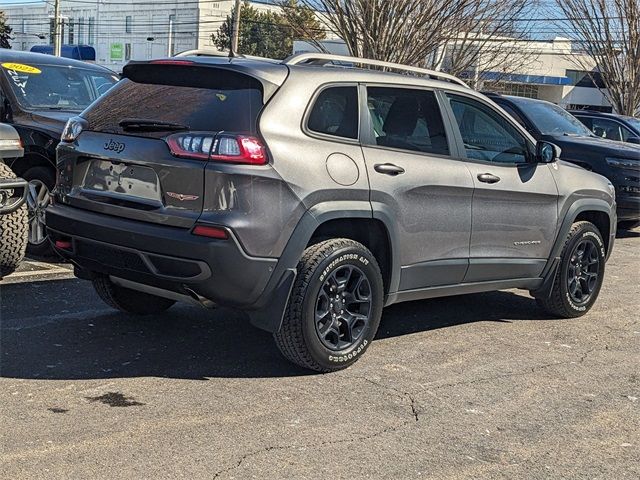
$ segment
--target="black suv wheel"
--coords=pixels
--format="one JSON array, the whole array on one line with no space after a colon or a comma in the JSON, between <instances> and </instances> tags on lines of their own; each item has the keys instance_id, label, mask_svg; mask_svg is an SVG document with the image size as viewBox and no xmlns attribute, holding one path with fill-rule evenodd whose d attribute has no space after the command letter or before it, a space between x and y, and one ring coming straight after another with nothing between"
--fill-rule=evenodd
<instances>
[{"instance_id":1,"label":"black suv wheel","mask_svg":"<svg viewBox=\"0 0 640 480\"><path fill-rule=\"evenodd\" d=\"M539 305L552 315L565 318L573 318L581 316L588 312L595 302L597 298L602 284L605 266L605 247L600 232L594 224L586 221L574 223L569 233L562 252L560 264L557 271L550 296L537 299Z\"/></svg>"},{"instance_id":2,"label":"black suv wheel","mask_svg":"<svg viewBox=\"0 0 640 480\"><path fill-rule=\"evenodd\" d=\"M298 273L280 331L273 336L280 350L287 359L303 367L322 372L328 372L343 369L356 362L372 342L379 326L383 303L383 285L380 269L375 258L369 250L359 243L349 239L333 239L316 244L306 249L298 265Z\"/></svg>"},{"instance_id":3,"label":"black suv wheel","mask_svg":"<svg viewBox=\"0 0 640 480\"><path fill-rule=\"evenodd\" d=\"M149 315L162 313L175 304L175 301L161 297L125 288L115 284L107 276L101 276L93 279L93 284L96 291L102 300L108 305L115 309L128 313L136 315Z\"/></svg>"}]
</instances>

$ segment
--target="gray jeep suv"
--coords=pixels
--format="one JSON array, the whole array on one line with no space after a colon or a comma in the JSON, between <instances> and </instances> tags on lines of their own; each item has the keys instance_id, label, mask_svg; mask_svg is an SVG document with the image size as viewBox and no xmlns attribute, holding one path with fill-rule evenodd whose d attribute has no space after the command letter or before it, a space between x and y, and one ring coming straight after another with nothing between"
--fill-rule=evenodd
<instances>
[{"instance_id":1,"label":"gray jeep suv","mask_svg":"<svg viewBox=\"0 0 640 480\"><path fill-rule=\"evenodd\" d=\"M552 143L538 142L493 102L466 87L459 79L435 72L373 61L320 54L301 54L282 62L251 59L196 56L127 64L122 82L68 124L58 149L58 183L45 219L55 248L75 265L76 276L92 281L101 298L117 309L136 314L156 314L183 300L209 307L220 305L246 310L253 324L272 333L284 357L306 368L326 373L354 363L373 342L384 306L404 301L510 288L529 289L542 307L556 317L578 317L592 308L602 284L605 264L613 246L616 220L614 190L606 178L557 160L559 151ZM387 71L344 67L344 63L384 67Z\"/></svg>"}]
</instances>

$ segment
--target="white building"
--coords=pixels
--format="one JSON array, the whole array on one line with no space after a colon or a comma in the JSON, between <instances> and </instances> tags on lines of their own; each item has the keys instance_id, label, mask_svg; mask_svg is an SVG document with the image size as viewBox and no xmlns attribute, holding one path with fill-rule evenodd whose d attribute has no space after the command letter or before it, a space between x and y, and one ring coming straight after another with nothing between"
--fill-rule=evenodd
<instances>
[{"instance_id":1,"label":"white building","mask_svg":"<svg viewBox=\"0 0 640 480\"><path fill-rule=\"evenodd\" d=\"M155 3L149 0L120 0L113 2L106 0L94 0L90 2L68 2L61 0L61 14L64 20L63 31L63 44L85 44L94 47L96 54L96 62L117 71L129 60L144 60L167 56L181 51L212 46L211 34L216 32L233 10L234 0L207 1L203 0L173 1L162 0ZM21 4L8 4L1 7L6 14L9 25L14 29L12 49L29 51L33 45L53 44L53 2L34 3L34 0L27 0ZM252 6L261 10L277 9L277 7L264 2L251 2Z\"/></svg>"}]
</instances>

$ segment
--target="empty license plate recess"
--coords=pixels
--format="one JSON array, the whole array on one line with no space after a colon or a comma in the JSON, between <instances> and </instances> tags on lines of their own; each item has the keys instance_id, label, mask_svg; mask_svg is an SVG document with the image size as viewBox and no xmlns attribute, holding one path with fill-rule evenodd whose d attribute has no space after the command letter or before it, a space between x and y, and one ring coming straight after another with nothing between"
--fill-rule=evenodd
<instances>
[{"instance_id":1,"label":"empty license plate recess","mask_svg":"<svg viewBox=\"0 0 640 480\"><path fill-rule=\"evenodd\" d=\"M135 165L129 165L122 163L116 163L106 160L92 160L88 168L84 179L82 188L92 192L100 192L106 194L131 197L161 203L161 191L158 176L152 168Z\"/></svg>"}]
</instances>

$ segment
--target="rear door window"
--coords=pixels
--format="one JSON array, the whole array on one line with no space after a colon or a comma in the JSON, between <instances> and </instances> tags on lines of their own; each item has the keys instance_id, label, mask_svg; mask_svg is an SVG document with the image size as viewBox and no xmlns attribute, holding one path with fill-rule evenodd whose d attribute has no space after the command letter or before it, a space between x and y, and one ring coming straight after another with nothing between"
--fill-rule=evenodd
<instances>
[{"instance_id":1,"label":"rear door window","mask_svg":"<svg viewBox=\"0 0 640 480\"><path fill-rule=\"evenodd\" d=\"M358 92L356 86L336 86L323 89L316 99L308 118L307 126L308 130L325 135L354 139L358 139L358 128L359 124L358 115Z\"/></svg>"},{"instance_id":2,"label":"rear door window","mask_svg":"<svg viewBox=\"0 0 640 480\"><path fill-rule=\"evenodd\" d=\"M445 129L440 110L434 92L425 90L381 87L367 87L367 102L371 124L371 136L378 146L431 154L448 155L449 149Z\"/></svg>"},{"instance_id":3,"label":"rear door window","mask_svg":"<svg viewBox=\"0 0 640 480\"><path fill-rule=\"evenodd\" d=\"M263 105L263 95L261 83L251 77L233 72L226 72L207 67L195 68L171 66L151 65L147 72L135 72L134 79L128 78L121 81L106 94L100 101L82 114L89 123L89 130L103 132L160 138L167 135L167 131L148 129L125 130L121 124L138 120L144 123L157 122L179 125L190 131L217 132L223 131L231 133L252 134L257 133L257 120ZM184 68L184 74L175 71Z\"/></svg>"}]
</instances>

